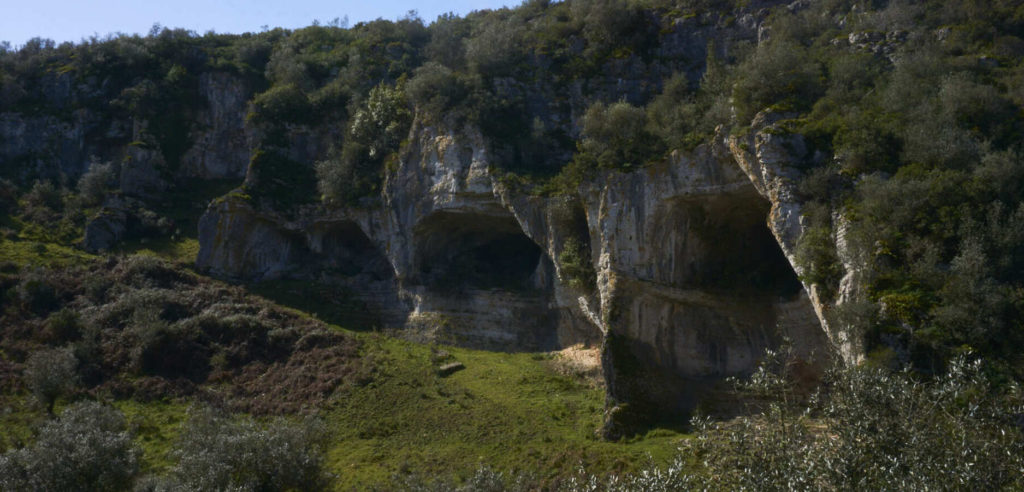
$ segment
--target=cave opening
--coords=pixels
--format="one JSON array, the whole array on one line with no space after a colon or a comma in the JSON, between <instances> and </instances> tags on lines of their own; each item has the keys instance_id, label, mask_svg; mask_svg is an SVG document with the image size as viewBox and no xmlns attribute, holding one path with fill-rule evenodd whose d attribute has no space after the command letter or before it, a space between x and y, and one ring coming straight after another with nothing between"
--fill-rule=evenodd
<instances>
[{"instance_id":1,"label":"cave opening","mask_svg":"<svg viewBox=\"0 0 1024 492\"><path fill-rule=\"evenodd\" d=\"M792 298L802 290L802 285L766 223L769 203L759 197L725 196L688 204L686 208L686 226L690 232L690 240L677 255L680 260L674 273L675 282L686 287L734 295Z\"/></svg>"},{"instance_id":2,"label":"cave opening","mask_svg":"<svg viewBox=\"0 0 1024 492\"><path fill-rule=\"evenodd\" d=\"M341 221L324 227L319 234L313 236L310 245L313 253L319 261L315 262L322 271L345 276L367 275L376 280L388 278L391 274L389 263L383 254L355 222L349 221Z\"/></svg>"},{"instance_id":3,"label":"cave opening","mask_svg":"<svg viewBox=\"0 0 1024 492\"><path fill-rule=\"evenodd\" d=\"M417 248L416 253L417 279L420 283L441 291L484 290L496 289L514 292L524 292L534 290L539 287L536 273L542 258L542 250L523 233L513 218L470 213L440 212L421 222L415 231Z\"/></svg>"}]
</instances>

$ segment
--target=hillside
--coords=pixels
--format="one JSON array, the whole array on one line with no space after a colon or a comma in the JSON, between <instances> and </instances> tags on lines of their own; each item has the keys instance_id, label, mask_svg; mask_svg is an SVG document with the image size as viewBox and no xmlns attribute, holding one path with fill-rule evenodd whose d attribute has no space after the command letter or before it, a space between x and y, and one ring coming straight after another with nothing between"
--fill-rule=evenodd
<instances>
[{"instance_id":1,"label":"hillside","mask_svg":"<svg viewBox=\"0 0 1024 492\"><path fill-rule=\"evenodd\" d=\"M3 301L0 376L5 420L0 467L31 481L32 451L61 436L64 419L100 419L130 437L118 451L130 473L97 479L95 488L220 488L338 488L397 487L482 488L488 479L510 488L641 488L919 488L961 477L956 488L1013 488L1022 457L1020 382L1024 369L1024 7L1013 1L927 0L858 1L576 0L438 17L216 36L171 29L57 45L41 38L0 53L0 249ZM277 471L239 461L237 472L201 468L222 458L197 455L204 433L258 448L277 439L309 454L281 456ZM757 449L780 453L767 472L744 460ZM849 482L865 462L887 471ZM955 454L976 456L977 469L960 469ZM841 447L876 432L880 441Z\"/></svg>"}]
</instances>

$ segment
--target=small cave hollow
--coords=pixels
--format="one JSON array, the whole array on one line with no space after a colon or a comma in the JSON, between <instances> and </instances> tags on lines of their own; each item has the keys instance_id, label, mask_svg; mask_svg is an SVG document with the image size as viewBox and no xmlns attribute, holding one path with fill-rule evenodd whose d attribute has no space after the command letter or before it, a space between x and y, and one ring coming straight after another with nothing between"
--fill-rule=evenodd
<instances>
[{"instance_id":1,"label":"small cave hollow","mask_svg":"<svg viewBox=\"0 0 1024 492\"><path fill-rule=\"evenodd\" d=\"M769 296L790 299L801 291L802 285L765 222L770 204L759 196L740 195L719 197L685 205L686 224L691 240L677 253L677 258L686 259L676 265L675 282L691 288L750 296Z\"/></svg>"},{"instance_id":2,"label":"small cave hollow","mask_svg":"<svg viewBox=\"0 0 1024 492\"><path fill-rule=\"evenodd\" d=\"M514 292L526 292L540 288L537 272L543 255L541 248L525 235L513 218L472 213L438 212L421 222L415 229L415 280L419 283L442 291L481 290L497 289Z\"/></svg>"},{"instance_id":3,"label":"small cave hollow","mask_svg":"<svg viewBox=\"0 0 1024 492\"><path fill-rule=\"evenodd\" d=\"M382 253L356 223L351 221L341 221L318 227L315 233L310 236L310 253L318 260L314 262L321 271L337 275L346 276L367 275L376 280L385 279L392 275L389 262Z\"/></svg>"}]
</instances>

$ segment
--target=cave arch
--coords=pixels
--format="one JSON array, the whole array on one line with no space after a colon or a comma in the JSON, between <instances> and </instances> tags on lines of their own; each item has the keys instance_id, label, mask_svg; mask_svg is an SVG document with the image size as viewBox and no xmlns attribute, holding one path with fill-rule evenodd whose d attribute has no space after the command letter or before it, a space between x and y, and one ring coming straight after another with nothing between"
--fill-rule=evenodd
<instances>
[{"instance_id":1,"label":"cave arch","mask_svg":"<svg viewBox=\"0 0 1024 492\"><path fill-rule=\"evenodd\" d=\"M473 213L437 212L424 220L415 227L414 282L442 291L485 289L493 289L517 292L536 290L543 287L538 271L542 263L543 251L520 228L514 218Z\"/></svg>"}]
</instances>

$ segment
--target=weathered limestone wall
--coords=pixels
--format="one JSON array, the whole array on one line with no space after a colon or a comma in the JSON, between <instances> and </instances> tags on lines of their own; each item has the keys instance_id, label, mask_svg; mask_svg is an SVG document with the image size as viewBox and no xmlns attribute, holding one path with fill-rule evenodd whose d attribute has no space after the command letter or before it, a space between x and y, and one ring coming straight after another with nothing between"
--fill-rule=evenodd
<instances>
[{"instance_id":1,"label":"weathered limestone wall","mask_svg":"<svg viewBox=\"0 0 1024 492\"><path fill-rule=\"evenodd\" d=\"M821 306L794 273L791 248L800 231L788 230L787 213L800 215L789 195L766 192L765 180L753 174L764 163L741 152L739 143L721 138L690 153L676 153L664 164L627 173L609 172L581 186L577 197L540 197L507 187L495 177L485 141L475 128L450 129L416 123L396 169L387 175L379 206L330 212L313 207L286 216L256 207L238 196L214 202L201 222L199 267L221 276L247 280L280 276L316 277L304 264L323 265L331 250L353 248L324 241L317 224L344 222L351 225L338 236L360 236L385 266L361 277L341 273L349 286L371 283L391 286L361 296L383 313L381 325L413 338L502 350L549 350L578 343L601 344L610 400L608 435L629 431L633 423L687 412L714 395L724 377L749 373L763 354L789 340L797 356L813 365L826 359L832 346L821 325ZM570 242L582 245L595 274L591 286L571 281L558 259Z\"/></svg>"}]
</instances>

